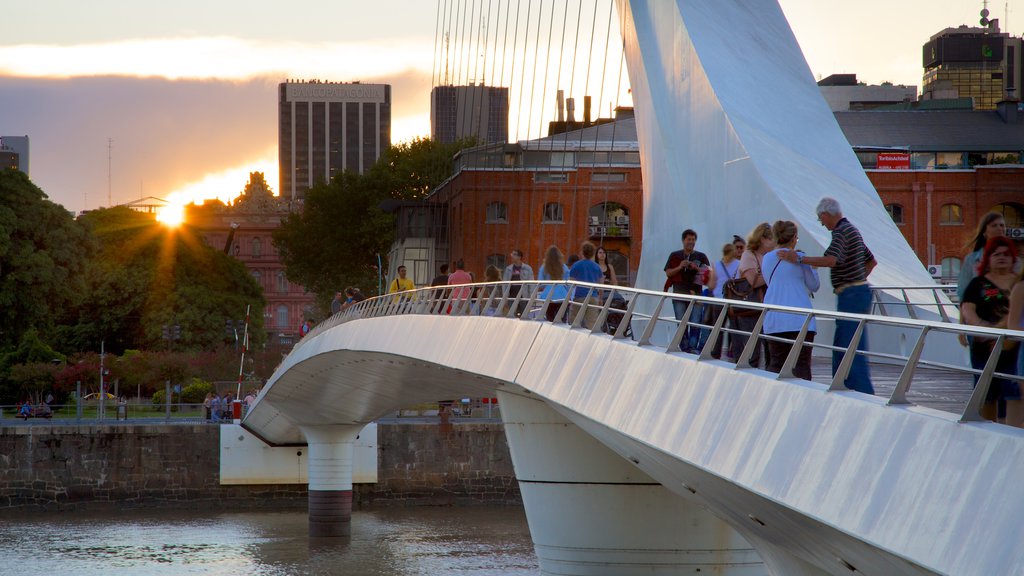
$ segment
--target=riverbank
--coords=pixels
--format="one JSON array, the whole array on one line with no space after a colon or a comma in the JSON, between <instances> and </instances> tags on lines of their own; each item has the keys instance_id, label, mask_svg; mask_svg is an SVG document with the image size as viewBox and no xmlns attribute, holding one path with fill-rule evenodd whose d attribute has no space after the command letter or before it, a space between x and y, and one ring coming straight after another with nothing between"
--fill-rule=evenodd
<instances>
[{"instance_id":1,"label":"riverbank","mask_svg":"<svg viewBox=\"0 0 1024 576\"><path fill-rule=\"evenodd\" d=\"M175 508L300 509L307 505L307 492L305 484L220 485L220 426L205 424L56 424L0 427L0 516L23 509L66 510L153 507ZM354 505L522 505L501 423L456 423L442 427L436 422L378 424L378 483L354 485Z\"/></svg>"}]
</instances>

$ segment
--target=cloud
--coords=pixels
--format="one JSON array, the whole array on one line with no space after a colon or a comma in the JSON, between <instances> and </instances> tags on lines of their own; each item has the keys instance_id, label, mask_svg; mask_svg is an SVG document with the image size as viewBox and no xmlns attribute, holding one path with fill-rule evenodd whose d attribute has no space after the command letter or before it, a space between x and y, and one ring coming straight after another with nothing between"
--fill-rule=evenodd
<instances>
[{"instance_id":1,"label":"cloud","mask_svg":"<svg viewBox=\"0 0 1024 576\"><path fill-rule=\"evenodd\" d=\"M242 39L231 37L194 37L186 38L145 39L71 45L51 45L29 44L0 47L0 75L45 78L60 78L107 75L193 79L243 80L261 76L272 76L347 81L392 75L411 69L427 73L431 72L434 47L425 43L309 43Z\"/></svg>"},{"instance_id":2,"label":"cloud","mask_svg":"<svg viewBox=\"0 0 1024 576\"><path fill-rule=\"evenodd\" d=\"M0 112L0 135L30 135L31 178L55 201L74 211L108 205L108 138L113 139L110 155L110 202L118 204L146 196L162 197L233 169L243 174L265 167L267 158L276 158L277 134L277 86L282 77L257 77L244 80L179 80L113 76L81 77L62 79L0 77L0 91L4 96ZM393 141L405 140L430 129L423 116L429 108L430 75L410 70L366 80L392 84ZM246 181L243 177L228 193L240 193ZM276 190L279 184L271 179L270 184ZM416 132L398 132L403 128Z\"/></svg>"}]
</instances>

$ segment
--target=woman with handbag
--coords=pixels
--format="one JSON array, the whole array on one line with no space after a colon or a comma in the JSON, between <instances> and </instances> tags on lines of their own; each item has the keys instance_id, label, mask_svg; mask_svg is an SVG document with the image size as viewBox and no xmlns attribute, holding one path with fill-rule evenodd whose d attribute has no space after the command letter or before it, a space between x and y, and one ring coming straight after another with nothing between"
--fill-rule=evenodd
<instances>
[{"instance_id":1,"label":"woman with handbag","mask_svg":"<svg viewBox=\"0 0 1024 576\"><path fill-rule=\"evenodd\" d=\"M767 222L762 222L754 227L748 236L746 249L740 259L739 270L739 275L746 280L757 295L752 301L763 302L763 296L766 285L762 273L762 263L764 255L775 248L771 227ZM746 332L751 332L757 320L759 311L748 310L746 314L741 311L737 311L737 328ZM762 340L760 346L756 347L749 361L751 366L758 367L760 363L762 349L766 367L769 361L769 352L766 342ZM741 348L745 346L747 341L747 336L739 336L737 339Z\"/></svg>"},{"instance_id":2,"label":"woman with handbag","mask_svg":"<svg viewBox=\"0 0 1024 576\"><path fill-rule=\"evenodd\" d=\"M1018 276L1013 272L1017 256L1015 242L1004 236L996 236L987 240L977 271L978 275L966 286L961 304L961 315L963 323L974 326L1007 328L1011 295ZM993 377L981 411L983 417L996 421L1005 414L1005 423L1019 427L1024 421L1024 408L1021 401L1020 387L1016 381ZM974 336L970 341L969 349L972 367L985 366L995 342L994 338ZM999 355L995 372L1016 374L1018 347L1017 341L1007 341Z\"/></svg>"},{"instance_id":3,"label":"woman with handbag","mask_svg":"<svg viewBox=\"0 0 1024 576\"><path fill-rule=\"evenodd\" d=\"M798 227L792 221L777 221L771 229L777 248L763 256L764 269L768 271L766 292L763 303L812 309L811 295L820 288L820 280L817 271L808 264L786 262L780 258L780 252L794 250L798 240ZM768 341L770 360L766 369L776 373L780 372L806 319L806 315L773 311L768 311L763 326L763 333L789 341ZM812 346L804 345L800 350L798 359L793 369L794 376L811 381L811 366ZM816 331L816 323L812 317L804 342L809 344L813 342Z\"/></svg>"},{"instance_id":4,"label":"woman with handbag","mask_svg":"<svg viewBox=\"0 0 1024 576\"><path fill-rule=\"evenodd\" d=\"M739 260L735 243L725 243L722 248L722 258L714 264L716 281L713 291L713 296L720 299L724 297L723 289L726 282L739 276ZM726 358L734 361L742 350L735 335L729 334L729 345ZM717 359L721 357L721 352L726 335L724 331L715 342L712 349L712 357ZM706 323L713 325L721 311L722 306L712 306L708 308L711 312ZM730 317L723 326L733 327L734 319Z\"/></svg>"}]
</instances>

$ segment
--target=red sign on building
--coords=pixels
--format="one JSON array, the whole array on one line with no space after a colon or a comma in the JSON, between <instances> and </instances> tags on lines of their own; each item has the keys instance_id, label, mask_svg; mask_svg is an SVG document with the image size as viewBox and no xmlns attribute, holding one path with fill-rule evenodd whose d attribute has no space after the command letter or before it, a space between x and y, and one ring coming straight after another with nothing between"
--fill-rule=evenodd
<instances>
[{"instance_id":1,"label":"red sign on building","mask_svg":"<svg viewBox=\"0 0 1024 576\"><path fill-rule=\"evenodd\" d=\"M910 169L910 154L907 152L886 152L877 154L876 168L885 170L904 169Z\"/></svg>"}]
</instances>

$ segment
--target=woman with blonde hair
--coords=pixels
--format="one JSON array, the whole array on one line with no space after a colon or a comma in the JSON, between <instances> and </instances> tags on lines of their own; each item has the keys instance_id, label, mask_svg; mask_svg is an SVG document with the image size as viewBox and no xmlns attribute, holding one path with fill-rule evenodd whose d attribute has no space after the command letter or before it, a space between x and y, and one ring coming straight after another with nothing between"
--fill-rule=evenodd
<instances>
[{"instance_id":1,"label":"woman with blonde hair","mask_svg":"<svg viewBox=\"0 0 1024 576\"><path fill-rule=\"evenodd\" d=\"M754 227L748 236L746 248L741 256L738 271L740 277L744 278L758 295L757 301L762 303L766 285L762 271L763 256L776 247L772 233L771 226L768 222L762 222ZM761 346L756 347L749 361L751 366L758 367L762 354L762 349L766 367L769 361L769 352L766 342L762 340ZM751 332L757 320L757 314L741 315L737 318L737 328L747 332ZM739 335L740 347L745 346L747 338Z\"/></svg>"},{"instance_id":2,"label":"woman with blonde hair","mask_svg":"<svg viewBox=\"0 0 1024 576\"><path fill-rule=\"evenodd\" d=\"M568 294L567 286L556 282L564 282L569 277L569 270L564 261L562 253L556 245L552 245L546 250L544 262L539 269L537 278L541 281L553 282L553 284L544 284L537 297L542 301L547 299L549 290L552 291L551 300L545 312L546 317L549 322L553 322L558 309Z\"/></svg>"}]
</instances>

